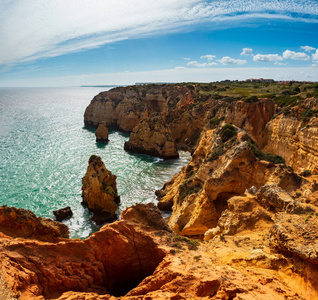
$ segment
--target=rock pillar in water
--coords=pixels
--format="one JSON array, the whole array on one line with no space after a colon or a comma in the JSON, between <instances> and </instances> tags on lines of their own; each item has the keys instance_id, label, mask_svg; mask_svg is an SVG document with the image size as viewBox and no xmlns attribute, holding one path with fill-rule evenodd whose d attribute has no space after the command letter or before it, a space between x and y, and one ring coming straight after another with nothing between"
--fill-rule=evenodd
<instances>
[{"instance_id":1,"label":"rock pillar in water","mask_svg":"<svg viewBox=\"0 0 318 300\"><path fill-rule=\"evenodd\" d=\"M109 141L108 136L108 129L105 121L101 121L103 122L100 122L97 129L95 133L96 138L96 142L107 142Z\"/></svg>"},{"instance_id":2,"label":"rock pillar in water","mask_svg":"<svg viewBox=\"0 0 318 300\"><path fill-rule=\"evenodd\" d=\"M83 203L87 205L89 209L94 213L92 220L98 224L102 224L107 222L111 222L117 219L115 212L117 208L116 202L120 199L117 193L116 180L117 176L113 175L110 171L106 169L105 165L99 156L92 155L89 160L89 164L85 175L82 180L82 191Z\"/></svg>"}]
</instances>

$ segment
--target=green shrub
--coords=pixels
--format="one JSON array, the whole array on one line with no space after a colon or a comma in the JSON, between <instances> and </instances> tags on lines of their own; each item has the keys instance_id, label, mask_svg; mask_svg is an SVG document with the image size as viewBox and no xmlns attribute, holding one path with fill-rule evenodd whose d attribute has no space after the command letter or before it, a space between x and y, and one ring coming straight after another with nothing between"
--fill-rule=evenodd
<instances>
[{"instance_id":1,"label":"green shrub","mask_svg":"<svg viewBox=\"0 0 318 300\"><path fill-rule=\"evenodd\" d=\"M251 96L247 98L243 101L249 103L253 103L258 101L258 97L256 96Z\"/></svg>"},{"instance_id":2,"label":"green shrub","mask_svg":"<svg viewBox=\"0 0 318 300\"><path fill-rule=\"evenodd\" d=\"M307 109L301 113L300 117L302 121L308 121L310 118L316 114L317 114L317 110Z\"/></svg>"},{"instance_id":3,"label":"green shrub","mask_svg":"<svg viewBox=\"0 0 318 300\"><path fill-rule=\"evenodd\" d=\"M103 183L103 189L105 193L110 195L113 196L115 195L115 192L113 188L107 184L105 183Z\"/></svg>"},{"instance_id":4,"label":"green shrub","mask_svg":"<svg viewBox=\"0 0 318 300\"><path fill-rule=\"evenodd\" d=\"M209 155L207 160L210 161L211 161L215 160L225 152L222 145L218 147Z\"/></svg>"},{"instance_id":5,"label":"green shrub","mask_svg":"<svg viewBox=\"0 0 318 300\"><path fill-rule=\"evenodd\" d=\"M227 141L234 136L238 135L237 134L237 129L231 124L226 124L220 131L219 133L221 137L221 139L223 143Z\"/></svg>"},{"instance_id":6,"label":"green shrub","mask_svg":"<svg viewBox=\"0 0 318 300\"><path fill-rule=\"evenodd\" d=\"M247 142L251 150L255 157L260 158L258 159L265 160L271 162L275 164L284 164L285 162L283 158L281 156L272 154L270 153L265 153L260 150L255 142L251 140L247 140Z\"/></svg>"},{"instance_id":7,"label":"green shrub","mask_svg":"<svg viewBox=\"0 0 318 300\"><path fill-rule=\"evenodd\" d=\"M196 88L191 84L187 84L186 86L189 90L193 90Z\"/></svg>"},{"instance_id":8,"label":"green shrub","mask_svg":"<svg viewBox=\"0 0 318 300\"><path fill-rule=\"evenodd\" d=\"M311 174L311 170L307 170L309 169L305 170L299 175L301 175L305 177L312 175Z\"/></svg>"}]
</instances>

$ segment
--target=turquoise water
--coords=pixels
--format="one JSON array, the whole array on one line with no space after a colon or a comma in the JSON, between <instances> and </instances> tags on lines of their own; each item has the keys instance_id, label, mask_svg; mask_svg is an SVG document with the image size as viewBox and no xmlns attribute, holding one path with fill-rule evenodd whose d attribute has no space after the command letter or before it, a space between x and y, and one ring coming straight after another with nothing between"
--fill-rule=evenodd
<instances>
[{"instance_id":1,"label":"turquoise water","mask_svg":"<svg viewBox=\"0 0 318 300\"><path fill-rule=\"evenodd\" d=\"M103 144L96 143L94 131L83 126L83 116L85 109L93 97L100 92L101 88L0 88L0 205L4 204L32 210L38 216L54 218L52 211L70 205L74 214L72 218L64 222L70 227L71 238L85 238L99 228L90 220L91 214L81 203L81 180L87 169L89 157L93 154L101 156L106 166L113 174L117 175L117 188L122 201L118 210L119 216L123 209L136 203L156 202L154 191L159 188L185 165L190 161L189 153L180 153L181 159L166 161L144 155L135 155L127 153L123 149L124 142L130 137L126 134L111 131L109 136L110 142Z\"/></svg>"}]
</instances>

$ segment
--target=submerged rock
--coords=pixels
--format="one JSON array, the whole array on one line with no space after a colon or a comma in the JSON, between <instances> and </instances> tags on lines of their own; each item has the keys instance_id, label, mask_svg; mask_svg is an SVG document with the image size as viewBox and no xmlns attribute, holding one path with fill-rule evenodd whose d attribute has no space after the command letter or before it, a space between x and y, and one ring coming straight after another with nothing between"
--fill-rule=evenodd
<instances>
[{"instance_id":1,"label":"submerged rock","mask_svg":"<svg viewBox=\"0 0 318 300\"><path fill-rule=\"evenodd\" d=\"M107 142L109 141L108 136L108 129L106 124L107 123L103 121L101 122L100 122L97 129L95 133L96 138L96 142Z\"/></svg>"},{"instance_id":2,"label":"submerged rock","mask_svg":"<svg viewBox=\"0 0 318 300\"><path fill-rule=\"evenodd\" d=\"M105 165L99 156L92 155L89 160L89 164L85 175L82 180L82 191L83 203L97 216L92 216L98 224L102 224L106 220L113 221L117 219L116 213L117 206L116 201L118 201L119 197L117 193L116 179L117 177L110 172L110 171L106 169ZM104 214L104 218L100 217Z\"/></svg>"},{"instance_id":3,"label":"submerged rock","mask_svg":"<svg viewBox=\"0 0 318 300\"><path fill-rule=\"evenodd\" d=\"M73 213L70 207L68 206L64 208L63 208L53 211L53 215L54 214L57 221L59 221L59 222L71 217L73 214Z\"/></svg>"}]
</instances>

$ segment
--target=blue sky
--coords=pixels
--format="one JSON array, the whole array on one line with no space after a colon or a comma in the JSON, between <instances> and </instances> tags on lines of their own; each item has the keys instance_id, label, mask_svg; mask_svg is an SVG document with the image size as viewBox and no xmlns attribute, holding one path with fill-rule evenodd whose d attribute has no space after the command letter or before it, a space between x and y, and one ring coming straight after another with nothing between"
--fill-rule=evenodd
<instances>
[{"instance_id":1,"label":"blue sky","mask_svg":"<svg viewBox=\"0 0 318 300\"><path fill-rule=\"evenodd\" d=\"M133 84L137 82L170 82L193 81L205 82L228 79L271 78L278 80L303 80L318 81L318 0L290 0L283 1L273 0L229 0L215 1L181 0L119 0L115 1L97 0L15 0L0 0L0 86L65 86L113 84Z\"/></svg>"}]
</instances>

